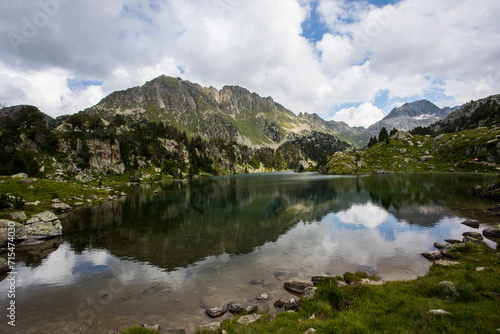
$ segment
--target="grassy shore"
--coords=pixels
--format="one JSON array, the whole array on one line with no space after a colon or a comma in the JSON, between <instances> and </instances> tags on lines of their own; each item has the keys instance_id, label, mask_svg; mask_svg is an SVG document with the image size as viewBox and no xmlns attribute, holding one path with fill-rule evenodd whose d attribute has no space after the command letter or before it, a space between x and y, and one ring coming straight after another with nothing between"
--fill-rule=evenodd
<instances>
[{"instance_id":1,"label":"grassy shore","mask_svg":"<svg viewBox=\"0 0 500 334\"><path fill-rule=\"evenodd\" d=\"M432 265L428 274L411 281L394 281L378 286L360 284L337 287L338 277L324 280L324 284L320 285L314 297L310 299L301 299L299 311L295 312L284 312L274 316L264 312L261 319L252 324L242 325L237 323L238 317L222 322L216 333L305 333L312 329L320 333L495 333L500 327L500 253L484 244L480 245L467 244L452 251L453 261L459 263L452 266ZM138 327L133 327L120 332L128 334L158 332ZM452 288L440 285L443 282L452 282ZM442 310L447 313L433 314L430 310ZM213 331L201 329L197 333L213 333Z\"/></svg>"}]
</instances>

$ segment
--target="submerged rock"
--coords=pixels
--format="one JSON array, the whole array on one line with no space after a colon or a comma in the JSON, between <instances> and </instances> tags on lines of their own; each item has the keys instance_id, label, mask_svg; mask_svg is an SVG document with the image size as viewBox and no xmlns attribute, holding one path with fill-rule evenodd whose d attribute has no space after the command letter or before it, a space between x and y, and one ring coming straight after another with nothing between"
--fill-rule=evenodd
<instances>
[{"instance_id":1,"label":"submerged rock","mask_svg":"<svg viewBox=\"0 0 500 334\"><path fill-rule=\"evenodd\" d=\"M305 288L314 286L312 282L302 281L289 281L291 282L286 282L284 283L284 287L287 291L299 294L303 293Z\"/></svg>"}]
</instances>

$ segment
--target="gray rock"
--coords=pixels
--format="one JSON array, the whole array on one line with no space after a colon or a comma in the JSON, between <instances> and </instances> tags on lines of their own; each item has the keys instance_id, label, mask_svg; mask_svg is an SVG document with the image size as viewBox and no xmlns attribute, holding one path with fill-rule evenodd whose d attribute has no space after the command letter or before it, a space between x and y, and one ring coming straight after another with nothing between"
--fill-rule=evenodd
<instances>
[{"instance_id":1,"label":"gray rock","mask_svg":"<svg viewBox=\"0 0 500 334\"><path fill-rule=\"evenodd\" d=\"M482 240L470 237L464 237L462 241L464 242L462 243L468 244L466 243L470 243L478 245L482 244L483 241Z\"/></svg>"},{"instance_id":2,"label":"gray rock","mask_svg":"<svg viewBox=\"0 0 500 334\"><path fill-rule=\"evenodd\" d=\"M482 234L486 237L499 238L500 238L500 225L495 225L497 226L490 226L483 230Z\"/></svg>"},{"instance_id":3,"label":"gray rock","mask_svg":"<svg viewBox=\"0 0 500 334\"><path fill-rule=\"evenodd\" d=\"M448 244L449 243L437 242L435 244L434 242L434 247L440 249L441 249L445 248Z\"/></svg>"},{"instance_id":4,"label":"gray rock","mask_svg":"<svg viewBox=\"0 0 500 334\"><path fill-rule=\"evenodd\" d=\"M37 181L37 179L32 179L22 178L24 179L20 179L19 182L20 183L24 183L29 184L36 183Z\"/></svg>"},{"instance_id":5,"label":"gray rock","mask_svg":"<svg viewBox=\"0 0 500 334\"><path fill-rule=\"evenodd\" d=\"M21 240L37 239L41 239L50 238L62 235L62 226L58 218L51 212L47 211L33 216L26 224L25 226L21 226L18 230L16 235L16 239Z\"/></svg>"},{"instance_id":6,"label":"gray rock","mask_svg":"<svg viewBox=\"0 0 500 334\"><path fill-rule=\"evenodd\" d=\"M269 295L267 293L263 293L261 294L255 299L260 300L267 300L269 299Z\"/></svg>"},{"instance_id":7,"label":"gray rock","mask_svg":"<svg viewBox=\"0 0 500 334\"><path fill-rule=\"evenodd\" d=\"M17 173L19 174L15 174L10 177L12 178L26 178L29 176L25 173Z\"/></svg>"},{"instance_id":8,"label":"gray rock","mask_svg":"<svg viewBox=\"0 0 500 334\"><path fill-rule=\"evenodd\" d=\"M9 214L11 218L12 219L18 221L23 221L23 222L28 220L28 218L25 213L26 212L14 212Z\"/></svg>"},{"instance_id":9,"label":"gray rock","mask_svg":"<svg viewBox=\"0 0 500 334\"><path fill-rule=\"evenodd\" d=\"M143 324L142 327L144 327L146 329L159 331L160 326L159 325L147 324Z\"/></svg>"},{"instance_id":10,"label":"gray rock","mask_svg":"<svg viewBox=\"0 0 500 334\"><path fill-rule=\"evenodd\" d=\"M500 204L495 205L492 206L487 210L492 211L500 211Z\"/></svg>"},{"instance_id":11,"label":"gray rock","mask_svg":"<svg viewBox=\"0 0 500 334\"><path fill-rule=\"evenodd\" d=\"M451 244L458 244L462 243L462 241L457 239L445 239L445 241Z\"/></svg>"},{"instance_id":12,"label":"gray rock","mask_svg":"<svg viewBox=\"0 0 500 334\"><path fill-rule=\"evenodd\" d=\"M220 322L213 322L209 324L203 326L204 329L215 332L219 329L220 325Z\"/></svg>"},{"instance_id":13,"label":"gray rock","mask_svg":"<svg viewBox=\"0 0 500 334\"><path fill-rule=\"evenodd\" d=\"M441 260L438 260L433 263L435 265L448 266L457 265L461 263L459 262L453 261L440 259Z\"/></svg>"},{"instance_id":14,"label":"gray rock","mask_svg":"<svg viewBox=\"0 0 500 334\"><path fill-rule=\"evenodd\" d=\"M459 296L458 290L456 288L453 282L447 281L442 281L438 283L438 285L440 293L442 299L448 300L455 297Z\"/></svg>"},{"instance_id":15,"label":"gray rock","mask_svg":"<svg viewBox=\"0 0 500 334\"><path fill-rule=\"evenodd\" d=\"M207 308L206 311L207 315L212 318L217 318L223 316L227 311L228 310L218 306L216 307Z\"/></svg>"},{"instance_id":16,"label":"gray rock","mask_svg":"<svg viewBox=\"0 0 500 334\"><path fill-rule=\"evenodd\" d=\"M292 281L288 282L285 282L284 284L284 288L288 291L299 294L302 294L305 288L313 286L313 284L312 282L304 281Z\"/></svg>"},{"instance_id":17,"label":"gray rock","mask_svg":"<svg viewBox=\"0 0 500 334\"><path fill-rule=\"evenodd\" d=\"M442 257L443 255L441 251L428 251L421 253L421 255L430 260L438 259Z\"/></svg>"},{"instance_id":18,"label":"gray rock","mask_svg":"<svg viewBox=\"0 0 500 334\"><path fill-rule=\"evenodd\" d=\"M227 308L228 311L234 314L238 314L242 312L244 309L244 308L241 304L233 302L229 302L231 303L228 303Z\"/></svg>"},{"instance_id":19,"label":"gray rock","mask_svg":"<svg viewBox=\"0 0 500 334\"><path fill-rule=\"evenodd\" d=\"M467 238L477 239L479 240L483 240L483 236L480 233L476 232L466 232L462 233L462 235Z\"/></svg>"},{"instance_id":20,"label":"gray rock","mask_svg":"<svg viewBox=\"0 0 500 334\"><path fill-rule=\"evenodd\" d=\"M480 224L478 220L470 219L468 219L460 223L467 226L468 226L472 228L479 228Z\"/></svg>"},{"instance_id":21,"label":"gray rock","mask_svg":"<svg viewBox=\"0 0 500 334\"><path fill-rule=\"evenodd\" d=\"M254 314L250 315L241 317L236 321L240 324L241 324L245 325L253 323L260 319L263 316L259 314Z\"/></svg>"},{"instance_id":22,"label":"gray rock","mask_svg":"<svg viewBox=\"0 0 500 334\"><path fill-rule=\"evenodd\" d=\"M303 290L302 297L306 299L309 299L314 297L318 288L312 286L308 286Z\"/></svg>"},{"instance_id":23,"label":"gray rock","mask_svg":"<svg viewBox=\"0 0 500 334\"><path fill-rule=\"evenodd\" d=\"M35 215L26 222L27 225L33 224L39 222L52 222L56 220L58 220L58 218L53 212L49 211L46 211Z\"/></svg>"},{"instance_id":24,"label":"gray rock","mask_svg":"<svg viewBox=\"0 0 500 334\"><path fill-rule=\"evenodd\" d=\"M441 309L436 309L432 310L429 310L428 313L436 315L448 315L452 314L448 312Z\"/></svg>"},{"instance_id":25,"label":"gray rock","mask_svg":"<svg viewBox=\"0 0 500 334\"><path fill-rule=\"evenodd\" d=\"M427 156L422 156L420 159L421 162L424 162L434 159L434 156L426 155Z\"/></svg>"},{"instance_id":26,"label":"gray rock","mask_svg":"<svg viewBox=\"0 0 500 334\"><path fill-rule=\"evenodd\" d=\"M72 207L65 203L55 203L51 205L57 212L67 212L71 210L72 208Z\"/></svg>"},{"instance_id":27,"label":"gray rock","mask_svg":"<svg viewBox=\"0 0 500 334\"><path fill-rule=\"evenodd\" d=\"M308 334L317 333L317 330L313 328L311 328L307 329L304 333L304 334Z\"/></svg>"}]
</instances>

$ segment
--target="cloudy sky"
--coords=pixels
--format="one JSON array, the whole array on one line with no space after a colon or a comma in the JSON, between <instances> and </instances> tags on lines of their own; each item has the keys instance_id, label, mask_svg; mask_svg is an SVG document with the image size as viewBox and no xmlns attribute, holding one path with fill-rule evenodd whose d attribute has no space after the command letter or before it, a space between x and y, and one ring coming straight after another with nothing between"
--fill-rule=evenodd
<instances>
[{"instance_id":1,"label":"cloudy sky","mask_svg":"<svg viewBox=\"0 0 500 334\"><path fill-rule=\"evenodd\" d=\"M74 113L96 104L109 93L142 84L162 74L178 77L207 86L239 85L264 97L269 96L294 112L316 113L326 119L342 120L351 125L367 126L382 118L395 106L423 98L429 99L440 107L453 106L500 92L500 2L495 0L144 0L0 0L0 103L4 105L33 104L52 116Z\"/></svg>"}]
</instances>

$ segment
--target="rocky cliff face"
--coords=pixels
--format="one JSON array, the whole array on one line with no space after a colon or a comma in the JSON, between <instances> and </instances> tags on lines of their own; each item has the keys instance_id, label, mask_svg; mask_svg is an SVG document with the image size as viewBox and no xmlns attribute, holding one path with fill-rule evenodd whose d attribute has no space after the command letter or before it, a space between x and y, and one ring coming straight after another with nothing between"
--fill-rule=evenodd
<instances>
[{"instance_id":1,"label":"rocky cliff face","mask_svg":"<svg viewBox=\"0 0 500 334\"><path fill-rule=\"evenodd\" d=\"M121 159L119 143L116 139L114 141L106 140L93 139L86 142L91 153L89 164L92 171L99 174L113 173L114 174L123 174L125 170L125 167Z\"/></svg>"}]
</instances>

